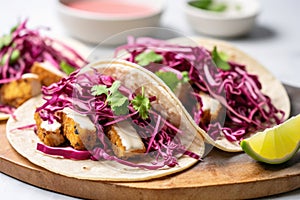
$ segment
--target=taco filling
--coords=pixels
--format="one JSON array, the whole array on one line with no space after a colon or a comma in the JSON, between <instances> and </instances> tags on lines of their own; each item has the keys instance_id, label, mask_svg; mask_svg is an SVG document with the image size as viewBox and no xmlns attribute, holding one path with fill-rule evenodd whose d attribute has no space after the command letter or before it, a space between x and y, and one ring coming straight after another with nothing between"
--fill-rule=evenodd
<instances>
[{"instance_id":1,"label":"taco filling","mask_svg":"<svg viewBox=\"0 0 300 200\"><path fill-rule=\"evenodd\" d=\"M185 46L169 43L165 41L149 38L129 38L128 44L118 47L115 52L115 57L121 57L126 60L140 65L154 73L165 82L181 101L198 126L205 130L209 137L215 140L224 137L228 141L233 143L241 141L247 134L256 132L280 123L285 119L285 112L275 107L270 97L261 92L262 86L257 75L251 74L247 71L247 66L228 60L226 53L218 51L216 45L211 52L202 46Z\"/></svg>"},{"instance_id":2,"label":"taco filling","mask_svg":"<svg viewBox=\"0 0 300 200\"><path fill-rule=\"evenodd\" d=\"M6 119L8 114L13 114L13 111L22 104L29 99L40 94L42 85L47 86L53 83L59 81L62 77L66 77L70 73L88 63L87 61L80 56L76 51L67 45L46 35L43 31L48 30L45 28L32 29L28 27L28 20L25 20L20 23L11 29L10 33L4 35L0 37L0 92L1 96L0 101L0 119Z\"/></svg>"},{"instance_id":3,"label":"taco filling","mask_svg":"<svg viewBox=\"0 0 300 200\"><path fill-rule=\"evenodd\" d=\"M34 116L36 124L36 133L42 143L38 144L37 149L47 154L65 157L75 159L110 160L134 167L139 167L147 169L158 169L166 166L173 167L178 164L178 156L185 155L200 161L200 155L189 150L181 141L181 136L185 137L185 132L179 128L179 124L172 123L171 116L166 116L151 105L157 100L158 96L146 96L148 90L142 86L133 90L123 85L121 81L109 75L105 75L94 69L86 73L74 72L68 77L47 87L43 87L42 93L45 101L41 106L37 107ZM150 161L148 165L140 164L141 159Z\"/></svg>"}]
</instances>

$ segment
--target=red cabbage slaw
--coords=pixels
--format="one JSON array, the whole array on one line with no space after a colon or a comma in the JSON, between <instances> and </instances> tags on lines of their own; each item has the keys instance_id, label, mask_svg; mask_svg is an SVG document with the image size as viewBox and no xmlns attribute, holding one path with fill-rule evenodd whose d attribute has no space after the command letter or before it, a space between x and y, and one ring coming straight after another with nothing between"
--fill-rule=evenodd
<instances>
[{"instance_id":1,"label":"red cabbage slaw","mask_svg":"<svg viewBox=\"0 0 300 200\"><path fill-rule=\"evenodd\" d=\"M15 108L11 107L12 106L2 105L0 103L0 113L4 113L9 115L12 116L15 120L16 118L14 114Z\"/></svg>"},{"instance_id":2,"label":"red cabbage slaw","mask_svg":"<svg viewBox=\"0 0 300 200\"><path fill-rule=\"evenodd\" d=\"M203 110L195 105L193 110L189 111L193 117L195 122L209 134L213 138L217 138L222 132L229 141L240 141L247 133L261 130L282 122L284 118L284 112L276 108L272 103L270 98L261 92L261 84L256 75L250 74L246 71L246 67L237 63L228 61L231 70L224 70L217 68L212 59L211 52L200 46L187 46L171 44L165 41L151 38L136 38L130 37L127 44L118 47L115 52L115 57L126 54L125 59L131 62L136 62L135 58L143 52L153 51L163 57L159 68L156 63L154 68L151 62L146 68L153 72L160 70L165 72L165 68L169 68L177 74L186 71L189 76L189 82L193 89L192 94L188 94L198 100L199 104L202 104L199 92L204 92L216 99L226 108L226 116L224 125L220 122L212 122L208 124L201 123L200 120L203 115Z\"/></svg>"},{"instance_id":3,"label":"red cabbage slaw","mask_svg":"<svg viewBox=\"0 0 300 200\"><path fill-rule=\"evenodd\" d=\"M42 62L46 61L50 62L53 66L62 71L60 64L64 62L76 69L77 69L88 63L86 60L73 49L69 46L42 33L42 29L31 29L27 27L28 20L25 20L12 29L10 34L5 35L1 38L0 45L0 85L22 78L20 77L25 73L29 73L32 66L34 62ZM11 114L11 108L5 105L1 105L1 112Z\"/></svg>"},{"instance_id":4,"label":"red cabbage slaw","mask_svg":"<svg viewBox=\"0 0 300 200\"><path fill-rule=\"evenodd\" d=\"M179 137L176 137L177 134L183 134L182 131L175 127L168 121L161 116L156 110L150 109L148 119L142 119L137 111L133 108L131 102L128 106L128 113L123 115L115 115L111 108L106 102L106 95L93 96L90 89L95 85L103 85L110 87L115 81L112 77L103 75L95 70L93 73L79 73L78 69L68 77L64 78L60 81L42 89L43 97L47 101L35 110L39 113L42 119L51 122L55 120L60 121L59 116L54 113L67 107L77 112L85 115L89 117L91 121L95 124L97 137L99 144L92 149L88 149L91 155L90 158L93 160L112 160L128 166L144 168L152 170L161 168L165 166L173 167L178 164L178 159L176 156L184 154L199 160L201 158L196 154L187 150L181 143ZM153 162L146 164L139 163L129 160L121 159L115 156L112 150L110 142L104 132L107 127L116 123L128 119L130 119L136 130L142 139L147 151L143 154L153 158ZM69 155L70 150L61 148L48 148L42 144L38 144L38 149L45 153L59 155L66 158L81 159L82 154L87 155L84 153L78 154L78 158L75 151L71 155ZM134 98L136 94L125 87L121 85L118 90L128 98L129 102ZM155 99L155 97L149 97L150 101Z\"/></svg>"}]
</instances>

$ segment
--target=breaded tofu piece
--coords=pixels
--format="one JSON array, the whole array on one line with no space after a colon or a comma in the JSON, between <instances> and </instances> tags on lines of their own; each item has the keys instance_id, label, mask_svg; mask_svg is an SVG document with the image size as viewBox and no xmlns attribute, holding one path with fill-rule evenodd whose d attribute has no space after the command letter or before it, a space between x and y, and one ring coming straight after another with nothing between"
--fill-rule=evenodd
<instances>
[{"instance_id":1,"label":"breaded tofu piece","mask_svg":"<svg viewBox=\"0 0 300 200\"><path fill-rule=\"evenodd\" d=\"M216 121L222 118L225 113L225 109L219 101L213 98L209 95L205 93L201 92L200 91L201 100L203 105L202 109L203 111L203 115L201 119L201 122L205 124ZM199 103L198 106L200 106Z\"/></svg>"},{"instance_id":2,"label":"breaded tofu piece","mask_svg":"<svg viewBox=\"0 0 300 200\"><path fill-rule=\"evenodd\" d=\"M34 115L34 118L36 122L37 128L37 134L40 140L46 145L56 147L54 146L59 146L64 143L66 142L66 140L61 131L61 123L55 121L51 124L47 121L43 121L40 116L38 112L37 111Z\"/></svg>"},{"instance_id":3,"label":"breaded tofu piece","mask_svg":"<svg viewBox=\"0 0 300 200\"><path fill-rule=\"evenodd\" d=\"M134 128L128 121L123 121L111 126L109 132L108 130L107 135L112 144L113 150L116 156L120 158L126 158L133 157L140 154L145 153L146 149L142 140L135 129Z\"/></svg>"},{"instance_id":4,"label":"breaded tofu piece","mask_svg":"<svg viewBox=\"0 0 300 200\"><path fill-rule=\"evenodd\" d=\"M64 108L62 112L62 117L63 133L64 135L70 143L73 148L79 150L91 149L95 146L97 138L95 125L92 122L87 116L81 114L74 111L69 108Z\"/></svg>"},{"instance_id":5,"label":"breaded tofu piece","mask_svg":"<svg viewBox=\"0 0 300 200\"><path fill-rule=\"evenodd\" d=\"M60 81L63 77L67 76L65 74L56 68L49 62L45 61L46 62L34 62L34 63L31 68L31 73L37 74L42 85L47 86L52 85L50 84Z\"/></svg>"},{"instance_id":6,"label":"breaded tofu piece","mask_svg":"<svg viewBox=\"0 0 300 200\"><path fill-rule=\"evenodd\" d=\"M13 107L18 107L26 101L31 98L41 93L41 85L38 76L35 74L29 73L25 73L27 74L22 75L21 79L16 80L2 85L0 89L0 102L3 104L9 105Z\"/></svg>"}]
</instances>

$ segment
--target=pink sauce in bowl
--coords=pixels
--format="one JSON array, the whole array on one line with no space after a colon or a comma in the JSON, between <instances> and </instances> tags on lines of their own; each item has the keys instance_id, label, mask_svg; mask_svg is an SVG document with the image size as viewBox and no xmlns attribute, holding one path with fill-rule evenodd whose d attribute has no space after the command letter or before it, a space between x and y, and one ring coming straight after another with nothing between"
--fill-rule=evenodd
<instances>
[{"instance_id":1,"label":"pink sauce in bowl","mask_svg":"<svg viewBox=\"0 0 300 200\"><path fill-rule=\"evenodd\" d=\"M166 5L166 0L57 0L57 12L59 19L63 26L70 35L85 42L98 44L101 42L106 45L118 45L123 44L126 42L128 34L133 35L136 37L149 36L153 33L144 27L158 27L160 24L160 20ZM107 39L112 37L114 39Z\"/></svg>"},{"instance_id":2,"label":"pink sauce in bowl","mask_svg":"<svg viewBox=\"0 0 300 200\"><path fill-rule=\"evenodd\" d=\"M150 6L150 5L138 3L134 3L139 1L114 0L73 0L75 1L70 1L64 4L67 6L73 9L75 9L96 14L97 14L114 17L140 17L147 16L153 14L157 12L155 8Z\"/></svg>"}]
</instances>

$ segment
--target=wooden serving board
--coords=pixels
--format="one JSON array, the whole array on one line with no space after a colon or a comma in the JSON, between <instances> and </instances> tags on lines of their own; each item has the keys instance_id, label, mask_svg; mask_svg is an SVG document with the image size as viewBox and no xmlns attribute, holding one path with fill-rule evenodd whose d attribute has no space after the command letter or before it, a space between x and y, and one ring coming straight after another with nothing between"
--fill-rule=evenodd
<instances>
[{"instance_id":1,"label":"wooden serving board","mask_svg":"<svg viewBox=\"0 0 300 200\"><path fill-rule=\"evenodd\" d=\"M229 153L214 149L200 162L193 167L183 172L162 178L150 181L134 182L114 182L92 181L83 180L62 176L51 172L32 164L26 159L21 156L11 147L6 138L5 129L5 122L0 122L0 171L15 178L36 186L53 191L77 197L91 199L173 199L238 199L253 198L277 194L300 188L300 152L288 162L280 165L270 165L259 163L253 160L244 153ZM292 116L300 112L300 90L294 87L286 86L288 92L292 102Z\"/></svg>"}]
</instances>

